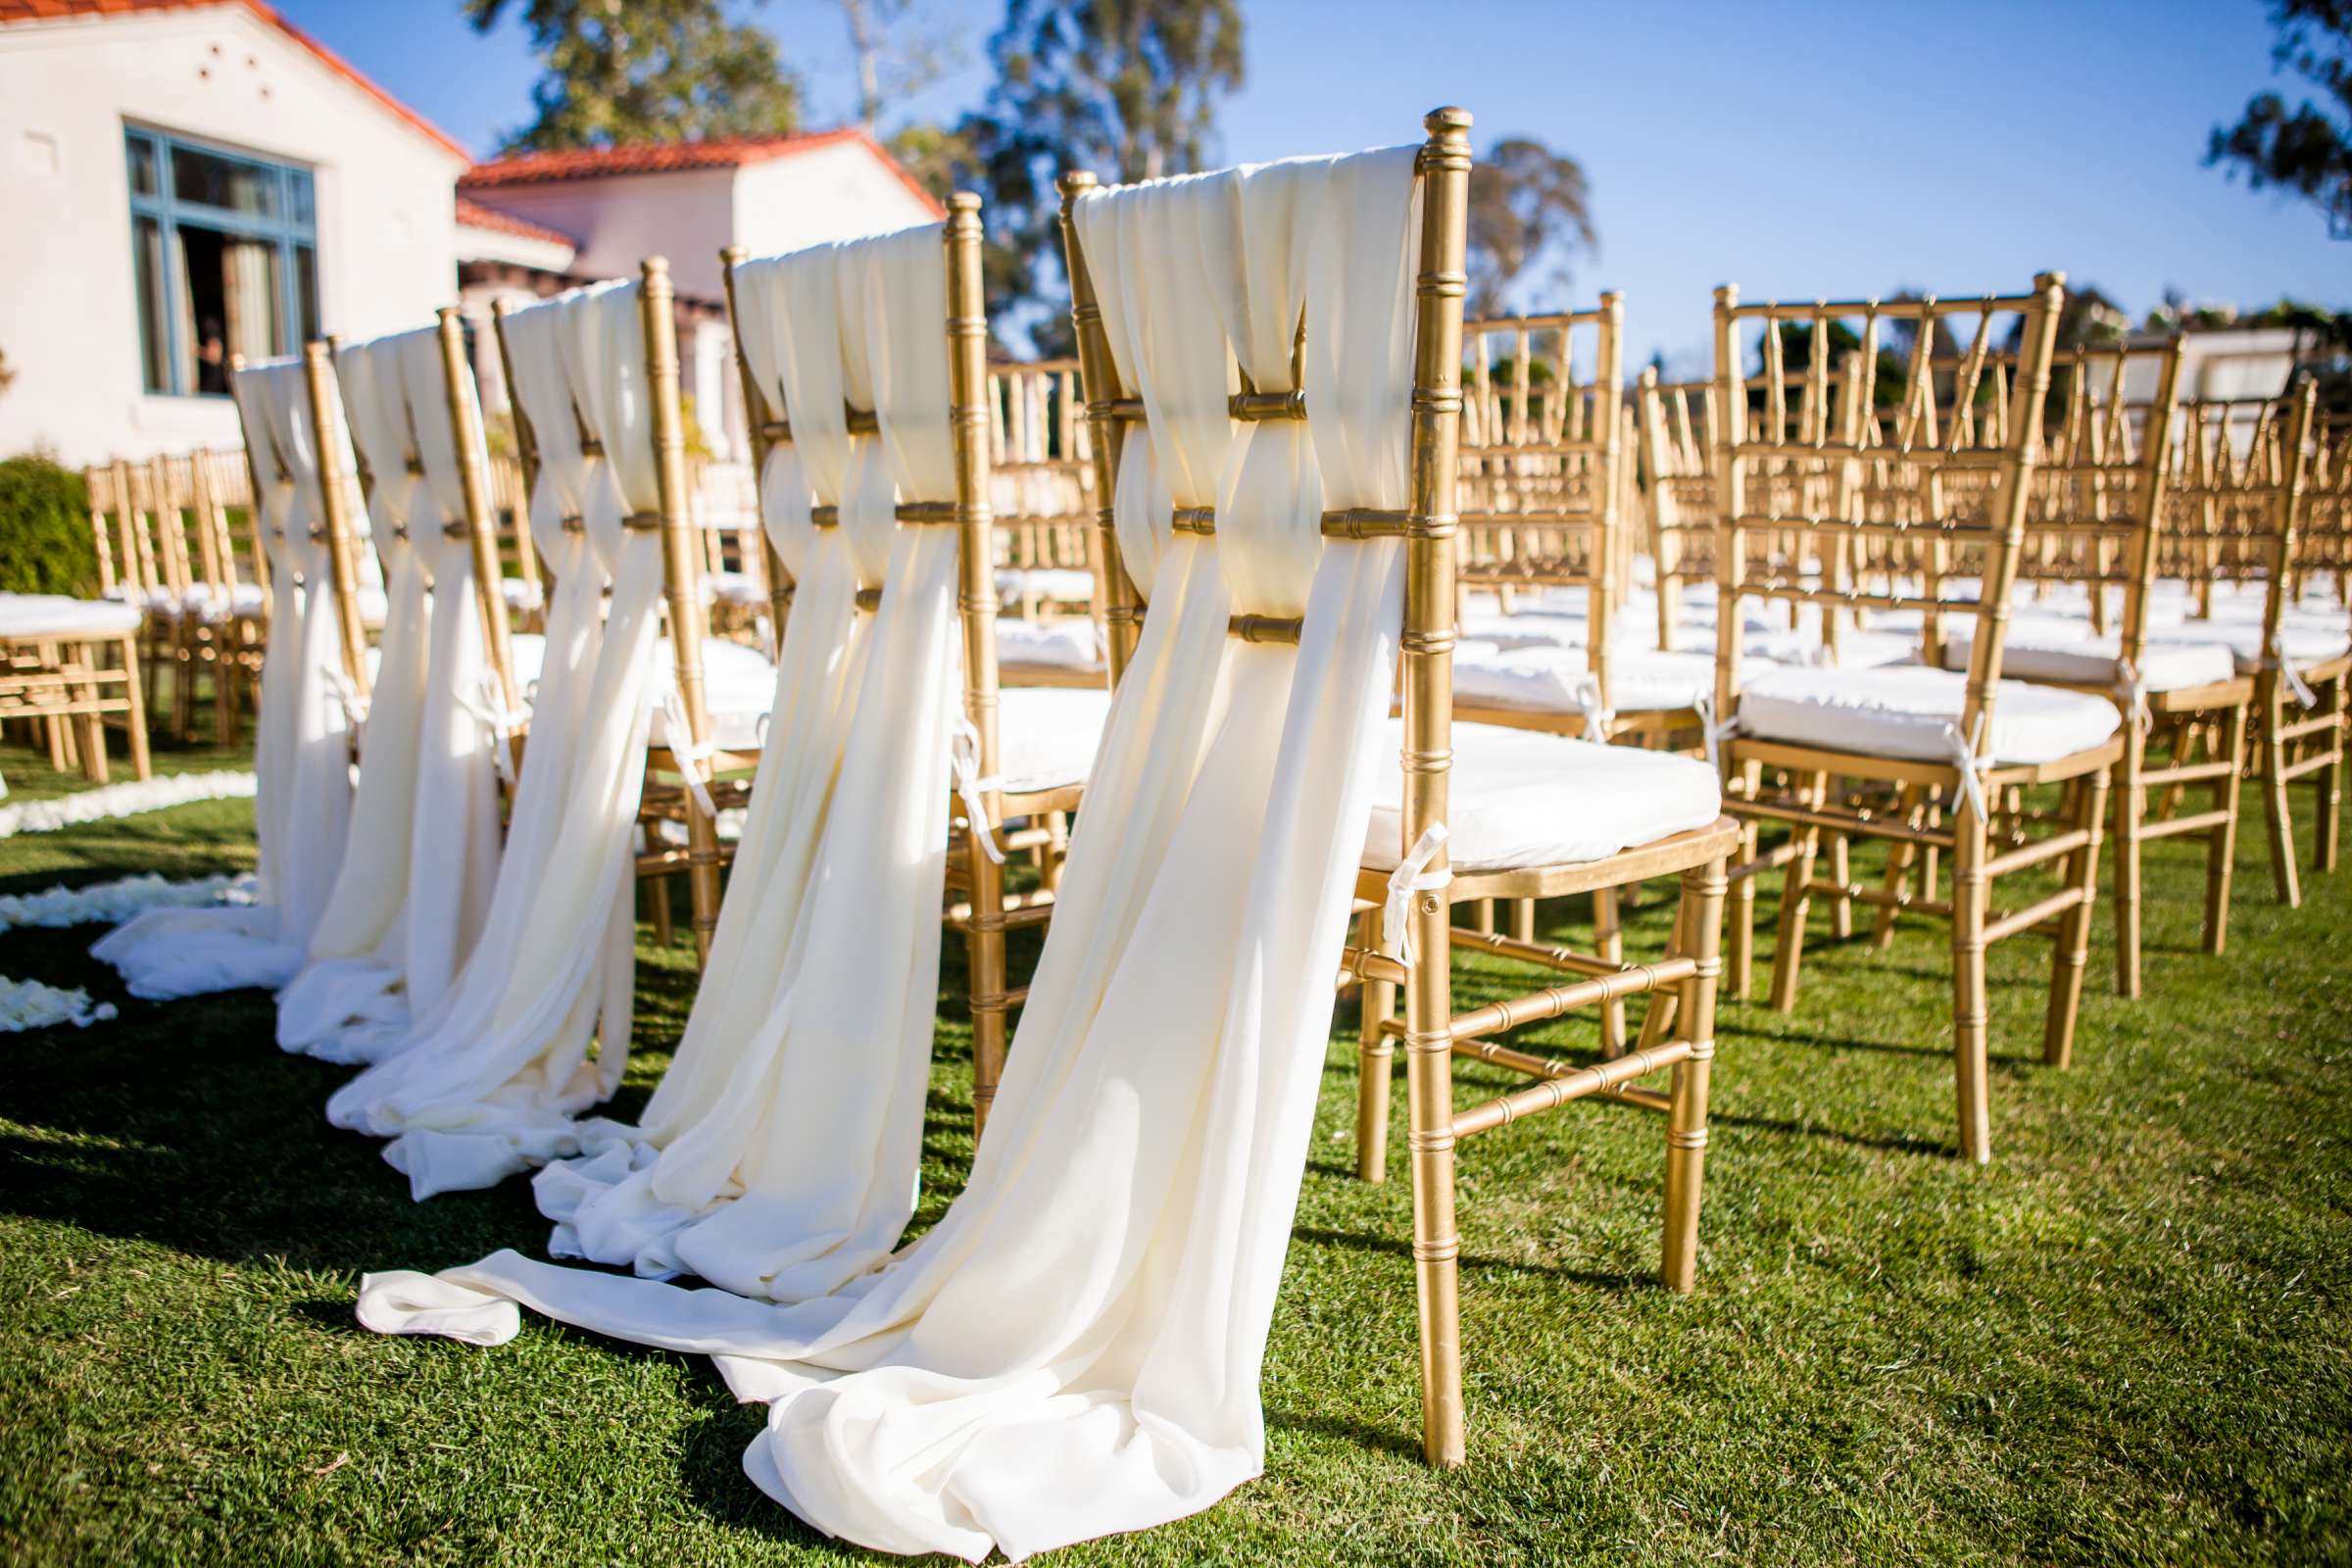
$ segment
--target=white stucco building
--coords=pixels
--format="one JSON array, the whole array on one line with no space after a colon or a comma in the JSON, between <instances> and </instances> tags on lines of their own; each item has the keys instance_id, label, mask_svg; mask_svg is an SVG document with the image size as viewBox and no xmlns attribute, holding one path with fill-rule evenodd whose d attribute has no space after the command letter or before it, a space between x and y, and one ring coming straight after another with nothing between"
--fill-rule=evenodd
<instances>
[{"instance_id":1,"label":"white stucco building","mask_svg":"<svg viewBox=\"0 0 2352 1568\"><path fill-rule=\"evenodd\" d=\"M669 256L680 296L682 367L707 440L723 455L741 426L717 256L730 243L761 253L930 220L941 209L860 131L519 157L475 166L464 149L259 0L0 0L0 351L9 380L0 390L0 458L38 447L71 464L237 443L239 427L223 380L229 355L280 355L320 334L361 337L431 322L436 308L462 302L480 328L500 295L535 297L582 280L634 275L644 255ZM475 345L487 403L502 406L503 388L485 330Z\"/></svg>"},{"instance_id":2,"label":"white stucco building","mask_svg":"<svg viewBox=\"0 0 2352 1568\"><path fill-rule=\"evenodd\" d=\"M237 442L238 426L221 378L227 353L282 354L322 329L362 336L424 320L449 298L455 263L452 185L470 163L464 150L264 7L241 2L92 5L78 0L0 0L0 350L14 378L0 396L0 456L44 445L68 462Z\"/></svg>"}]
</instances>

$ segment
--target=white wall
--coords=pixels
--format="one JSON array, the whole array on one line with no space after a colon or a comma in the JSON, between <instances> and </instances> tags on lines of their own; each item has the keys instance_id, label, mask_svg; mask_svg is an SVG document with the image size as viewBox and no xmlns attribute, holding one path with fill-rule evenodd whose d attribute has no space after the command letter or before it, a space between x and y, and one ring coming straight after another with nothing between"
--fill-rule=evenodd
<instances>
[{"instance_id":1,"label":"white wall","mask_svg":"<svg viewBox=\"0 0 2352 1568\"><path fill-rule=\"evenodd\" d=\"M226 398L149 397L142 388L123 134L125 121L315 168L321 319L324 330L360 338L425 322L455 292L452 187L465 163L241 5L199 10L0 25L0 347L17 378L0 397L0 457L44 444L69 464L238 442L236 415Z\"/></svg>"},{"instance_id":2,"label":"white wall","mask_svg":"<svg viewBox=\"0 0 2352 1568\"><path fill-rule=\"evenodd\" d=\"M596 278L634 278L645 257L667 256L677 290L708 302L724 299L716 256L732 239L732 167L647 174L617 175L491 186L466 193L481 203L572 235L580 242L570 269Z\"/></svg>"},{"instance_id":3,"label":"white wall","mask_svg":"<svg viewBox=\"0 0 2352 1568\"><path fill-rule=\"evenodd\" d=\"M756 256L776 254L827 241L852 238L936 220L939 216L888 167L860 142L846 140L787 158L743 167L734 189L734 239Z\"/></svg>"}]
</instances>

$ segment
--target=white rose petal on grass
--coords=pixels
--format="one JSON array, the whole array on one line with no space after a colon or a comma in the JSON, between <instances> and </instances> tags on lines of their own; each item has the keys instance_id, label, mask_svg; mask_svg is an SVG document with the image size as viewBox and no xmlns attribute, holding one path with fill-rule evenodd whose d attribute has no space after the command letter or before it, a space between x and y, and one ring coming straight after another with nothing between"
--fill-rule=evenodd
<instances>
[{"instance_id":1,"label":"white rose petal on grass","mask_svg":"<svg viewBox=\"0 0 2352 1568\"><path fill-rule=\"evenodd\" d=\"M152 778L110 785L51 799L0 807L0 839L23 833L51 832L81 823L132 815L210 800L253 797L256 792L256 776L252 771L225 770Z\"/></svg>"},{"instance_id":2,"label":"white rose petal on grass","mask_svg":"<svg viewBox=\"0 0 2352 1568\"><path fill-rule=\"evenodd\" d=\"M70 1022L84 1029L92 1023L116 1019L118 1012L113 1004L93 1004L86 990L54 988L37 981L15 981L0 975L0 1032L22 1032Z\"/></svg>"}]
</instances>

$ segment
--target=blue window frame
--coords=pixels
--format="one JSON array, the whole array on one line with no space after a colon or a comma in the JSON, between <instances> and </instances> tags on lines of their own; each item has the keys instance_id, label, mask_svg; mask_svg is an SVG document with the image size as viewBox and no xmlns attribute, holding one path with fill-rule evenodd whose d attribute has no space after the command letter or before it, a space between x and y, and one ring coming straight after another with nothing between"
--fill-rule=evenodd
<instances>
[{"instance_id":1,"label":"blue window frame","mask_svg":"<svg viewBox=\"0 0 2352 1568\"><path fill-rule=\"evenodd\" d=\"M315 183L310 169L274 162L154 129L126 125L125 145L143 382L149 393L184 396L225 395L230 355L256 359L290 353L318 333Z\"/></svg>"}]
</instances>

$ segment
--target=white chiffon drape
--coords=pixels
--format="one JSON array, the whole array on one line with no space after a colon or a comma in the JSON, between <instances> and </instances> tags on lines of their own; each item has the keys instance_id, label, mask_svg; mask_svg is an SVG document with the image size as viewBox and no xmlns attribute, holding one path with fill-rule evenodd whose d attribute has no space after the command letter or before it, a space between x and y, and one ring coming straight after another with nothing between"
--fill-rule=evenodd
<instances>
[{"instance_id":1,"label":"white chiffon drape","mask_svg":"<svg viewBox=\"0 0 2352 1568\"><path fill-rule=\"evenodd\" d=\"M663 578L660 532L625 521L660 505L636 283L579 289L506 318L516 394L539 444L542 470L532 500L532 529L553 559L558 583L514 821L483 933L453 988L395 1053L336 1092L327 1108L334 1124L390 1139L385 1158L410 1177L414 1197L483 1186L553 1158L593 1151L620 1129L573 1118L612 1094L626 1063L634 985L632 836L644 774L651 671ZM609 583L611 594L600 624L598 597Z\"/></svg>"},{"instance_id":2,"label":"white chiffon drape","mask_svg":"<svg viewBox=\"0 0 2352 1568\"><path fill-rule=\"evenodd\" d=\"M493 733L469 710L468 697L483 688L487 667L455 429L450 419L438 331L428 327L337 349L338 375L355 438L370 468L369 527L385 571L387 611L366 731L350 845L327 907L310 943L308 963L280 997L276 1038L282 1048L348 1064L376 1061L408 1038L409 1019L438 1004L486 917L500 852Z\"/></svg>"},{"instance_id":3,"label":"white chiffon drape","mask_svg":"<svg viewBox=\"0 0 2352 1568\"><path fill-rule=\"evenodd\" d=\"M680 1048L635 1137L588 1159L551 1164L534 1180L542 1210L559 1222L550 1250L663 1277L687 1272L743 1295L788 1301L825 1294L876 1267L898 1243L914 1203L934 1017L948 819L949 739L957 705L955 528L896 525L894 499L940 501L954 496L942 227L936 224L740 267L735 293L745 350L766 395L784 403L800 448L773 453L763 488L779 549L798 581L760 774L709 964ZM849 436L844 402L877 410L879 436ZM882 585L870 628L853 608L860 578ZM811 499L839 507L839 527L819 533L808 524Z\"/></svg>"},{"instance_id":4,"label":"white chiffon drape","mask_svg":"<svg viewBox=\"0 0 2352 1568\"><path fill-rule=\"evenodd\" d=\"M338 874L352 809L349 710L323 514L320 464L304 365L290 360L246 366L232 382L256 475L259 531L271 566L271 610L256 736L257 899L250 906L149 909L94 943L91 954L117 968L132 996L161 1001L246 987L281 988L298 972ZM342 445L333 471L347 476L353 469L339 403L329 408L330 439Z\"/></svg>"},{"instance_id":5,"label":"white chiffon drape","mask_svg":"<svg viewBox=\"0 0 2352 1568\"><path fill-rule=\"evenodd\" d=\"M1126 380L1141 387L1151 417L1146 446L1165 485L1121 485L1120 541L1148 573L1152 613L1112 711L1001 1095L965 1191L933 1231L885 1267L829 1297L790 1306L536 1263L509 1251L440 1276L377 1275L365 1282L359 1315L371 1328L500 1342L517 1331L516 1303L633 1342L712 1354L737 1395L772 1406L745 1466L760 1486L817 1528L884 1550L1015 1556L1197 1511L1262 1468L1263 1423L1256 1386L1329 1030L1332 986L1379 766L1401 600L1401 554L1394 541L1325 543L1318 528L1324 507L1403 508L1408 492L1414 148L1288 163L1088 195L1075 210ZM1312 418L1234 427L1224 414L1238 356L1261 391L1290 386L1290 344L1302 308L1308 326L1302 378ZM1233 611L1304 615L1297 650L1228 641ZM1155 489L1178 505L1217 507L1213 544L1131 509Z\"/></svg>"}]
</instances>

